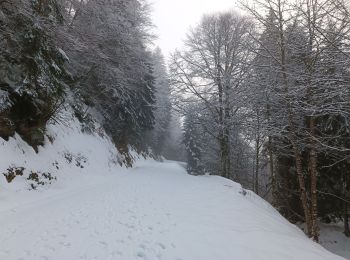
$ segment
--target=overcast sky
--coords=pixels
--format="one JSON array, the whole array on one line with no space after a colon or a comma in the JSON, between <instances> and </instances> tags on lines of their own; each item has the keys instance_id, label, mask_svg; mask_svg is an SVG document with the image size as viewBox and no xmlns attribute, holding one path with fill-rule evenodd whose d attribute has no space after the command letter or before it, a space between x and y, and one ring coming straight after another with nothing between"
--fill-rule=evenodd
<instances>
[{"instance_id":1,"label":"overcast sky","mask_svg":"<svg viewBox=\"0 0 350 260\"><path fill-rule=\"evenodd\" d=\"M222 11L236 9L237 5L235 0L150 0L153 5L153 21L157 27L156 32L159 37L155 44L160 46L166 56L176 48L180 48L187 32L190 27L196 25L199 21L203 14L218 11Z\"/></svg>"}]
</instances>

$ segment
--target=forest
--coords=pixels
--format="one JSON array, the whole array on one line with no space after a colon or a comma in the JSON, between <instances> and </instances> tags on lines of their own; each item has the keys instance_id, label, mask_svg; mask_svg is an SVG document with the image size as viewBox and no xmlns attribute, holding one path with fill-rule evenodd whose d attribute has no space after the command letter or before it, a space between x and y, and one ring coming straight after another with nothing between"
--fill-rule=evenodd
<instances>
[{"instance_id":1,"label":"forest","mask_svg":"<svg viewBox=\"0 0 350 260\"><path fill-rule=\"evenodd\" d=\"M171 57L170 68L170 77L174 98L174 108L184 116L184 141L187 153L188 171L192 174L217 174L240 183L271 202L285 217L294 223L305 222L305 232L317 242L319 235L318 219L327 223L340 220L344 221L344 235L350 236L349 224L350 180L349 164L350 154L350 135L349 35L349 9L344 1L292 1L268 0L241 4L247 12L245 16L235 12L226 12L204 16L201 22L190 31L186 39L184 50L175 52Z\"/></svg>"},{"instance_id":2,"label":"forest","mask_svg":"<svg viewBox=\"0 0 350 260\"><path fill-rule=\"evenodd\" d=\"M96 121L102 126L123 158L119 163L131 168L135 161L133 150L145 157L151 157L161 161L166 159L187 162L187 172L192 175L218 175L237 182L269 202L291 223L303 223L305 233L318 243L320 232L319 223L342 223L344 235L350 237L350 6L346 0L255 0L239 3L239 9L205 14L199 23L189 29L183 47L165 57L155 43L153 28L151 3L145 0L0 0L0 137L7 141L17 134L37 152L45 143L47 124L65 124L60 111L69 109L79 121L83 132L97 134ZM179 137L173 137L176 131L181 133Z\"/></svg>"}]
</instances>

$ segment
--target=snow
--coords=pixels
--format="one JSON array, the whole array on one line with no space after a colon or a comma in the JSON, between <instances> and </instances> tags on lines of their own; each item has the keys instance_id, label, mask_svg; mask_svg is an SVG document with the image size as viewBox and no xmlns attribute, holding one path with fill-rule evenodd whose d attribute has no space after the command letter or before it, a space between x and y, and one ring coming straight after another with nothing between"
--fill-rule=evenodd
<instances>
[{"instance_id":1,"label":"snow","mask_svg":"<svg viewBox=\"0 0 350 260\"><path fill-rule=\"evenodd\" d=\"M33 148L29 146L17 135L7 142L0 138L0 173L5 173L8 167L25 167L25 172L23 178L16 178L11 185L6 185L2 182L6 181L1 178L0 185L0 189L7 191L0 195L10 197L9 193L29 189L28 181L24 181L28 176L31 171L38 172L50 172L60 180L63 185L71 179L75 173L95 173L106 174L113 171L121 157L116 151L115 147L110 140L102 130L99 131L100 135L88 135L81 132L79 122L71 116L71 114L66 112L59 117L63 124L50 124L47 131L45 145L44 147L39 147L39 152L37 155Z\"/></svg>"},{"instance_id":2,"label":"snow","mask_svg":"<svg viewBox=\"0 0 350 260\"><path fill-rule=\"evenodd\" d=\"M342 256L346 258L346 259L350 259L350 238L347 238L344 234L344 226L342 222L339 223L327 224L320 223L320 244L330 251L333 252L337 252L337 254Z\"/></svg>"},{"instance_id":3,"label":"snow","mask_svg":"<svg viewBox=\"0 0 350 260\"><path fill-rule=\"evenodd\" d=\"M115 159L120 157L109 139L105 136L83 134L79 129L79 124L71 118L66 120L68 126L58 125L50 125L48 134L56 140L51 144L47 139L47 144L37 154L17 136L8 142L0 140L0 172L4 172L9 165L26 167L25 176L16 178L13 183L7 184L4 178L0 178L0 259L12 260L63 259L72 260L87 259L124 260L230 260L237 259L242 260L325 259L329 260L344 259L329 252L319 245L306 238L302 231L279 215L275 209L250 191L244 191L239 184L220 177L212 176L189 176L181 163L168 161L162 163L147 159L139 159L131 170L118 166ZM29 186L25 177L31 171L51 172L58 180L35 190L28 190ZM72 155L72 162L66 159L67 152ZM75 162L80 158L84 158L81 164Z\"/></svg>"},{"instance_id":4,"label":"snow","mask_svg":"<svg viewBox=\"0 0 350 260\"><path fill-rule=\"evenodd\" d=\"M60 48L58 48L58 51L65 60L68 61L70 60L66 53Z\"/></svg>"}]
</instances>

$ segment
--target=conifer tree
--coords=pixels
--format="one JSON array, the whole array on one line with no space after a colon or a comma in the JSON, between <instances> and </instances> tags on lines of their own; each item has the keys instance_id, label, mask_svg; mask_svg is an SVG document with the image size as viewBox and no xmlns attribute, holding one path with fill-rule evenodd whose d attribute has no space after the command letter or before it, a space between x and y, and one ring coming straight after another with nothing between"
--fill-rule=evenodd
<instances>
[{"instance_id":1,"label":"conifer tree","mask_svg":"<svg viewBox=\"0 0 350 260\"><path fill-rule=\"evenodd\" d=\"M26 141L36 149L43 141L46 123L52 118L60 105L66 88L65 82L69 78L63 65L67 60L65 53L58 47L55 35L63 20L61 8L57 0L44 1L40 0L29 1L15 0L0 2L0 83L0 136L6 139L18 132L22 137Z\"/></svg>"}]
</instances>

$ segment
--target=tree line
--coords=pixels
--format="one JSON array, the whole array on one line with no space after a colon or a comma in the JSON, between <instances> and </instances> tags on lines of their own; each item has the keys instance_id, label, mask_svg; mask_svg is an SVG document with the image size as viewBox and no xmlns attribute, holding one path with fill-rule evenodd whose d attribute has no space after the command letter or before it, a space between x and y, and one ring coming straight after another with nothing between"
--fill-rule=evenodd
<instances>
[{"instance_id":1,"label":"tree line","mask_svg":"<svg viewBox=\"0 0 350 260\"><path fill-rule=\"evenodd\" d=\"M303 221L306 226L306 233L317 242L319 237L318 221L344 221L344 235L350 236L349 224L350 192L350 103L349 39L350 23L349 9L345 1L312 0L294 1L272 0L257 0L242 4L247 15L242 15L233 11L204 16L200 23L189 31L183 50L174 52L171 58L170 69L174 106L184 117L184 139L188 160L188 171L192 174L216 174L239 182L264 197L268 197L276 208L292 222Z\"/></svg>"},{"instance_id":2,"label":"tree line","mask_svg":"<svg viewBox=\"0 0 350 260\"><path fill-rule=\"evenodd\" d=\"M165 145L171 117L170 112L169 81L163 57L159 49L153 50L153 35L149 4L143 0L31 0L0 0L0 137L7 139L17 133L38 152L38 146L44 143L46 124L60 121L59 111L68 107L72 110L81 123L84 131L95 132L93 120L99 121L113 140L120 152L125 155L125 164L132 165L129 147L145 155L152 147L152 155L160 156Z\"/></svg>"}]
</instances>

